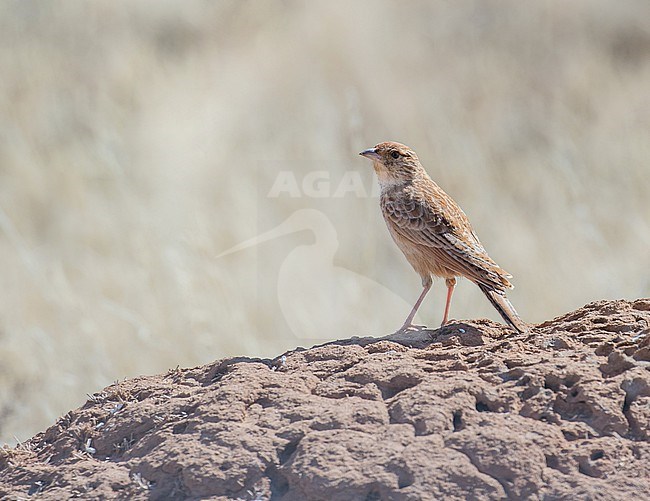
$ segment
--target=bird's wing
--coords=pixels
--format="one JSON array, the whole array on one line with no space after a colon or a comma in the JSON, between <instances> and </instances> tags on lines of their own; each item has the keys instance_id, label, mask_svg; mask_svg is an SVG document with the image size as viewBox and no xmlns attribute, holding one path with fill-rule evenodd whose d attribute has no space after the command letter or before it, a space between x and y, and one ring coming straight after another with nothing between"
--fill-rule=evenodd
<instances>
[{"instance_id":1,"label":"bird's wing","mask_svg":"<svg viewBox=\"0 0 650 501\"><path fill-rule=\"evenodd\" d=\"M428 247L445 266L473 281L501 289L512 286L507 279L509 275L490 258L474 232L466 216L450 197L443 193L438 195L440 203L434 206L428 201L406 196L387 196L383 201L384 216L396 232L416 245Z\"/></svg>"}]
</instances>

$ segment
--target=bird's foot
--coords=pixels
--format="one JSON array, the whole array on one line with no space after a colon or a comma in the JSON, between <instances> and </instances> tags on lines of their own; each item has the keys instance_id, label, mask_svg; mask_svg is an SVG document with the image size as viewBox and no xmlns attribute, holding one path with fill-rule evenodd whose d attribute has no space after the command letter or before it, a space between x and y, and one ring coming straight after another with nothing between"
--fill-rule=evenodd
<instances>
[{"instance_id":1,"label":"bird's foot","mask_svg":"<svg viewBox=\"0 0 650 501\"><path fill-rule=\"evenodd\" d=\"M411 323L407 323L402 326L397 332L396 330L397 333L404 332L410 332L426 330L427 328L426 326L422 325L416 325Z\"/></svg>"},{"instance_id":2,"label":"bird's foot","mask_svg":"<svg viewBox=\"0 0 650 501\"><path fill-rule=\"evenodd\" d=\"M457 322L457 320L455 319L446 319L441 323L440 327L443 328Z\"/></svg>"}]
</instances>

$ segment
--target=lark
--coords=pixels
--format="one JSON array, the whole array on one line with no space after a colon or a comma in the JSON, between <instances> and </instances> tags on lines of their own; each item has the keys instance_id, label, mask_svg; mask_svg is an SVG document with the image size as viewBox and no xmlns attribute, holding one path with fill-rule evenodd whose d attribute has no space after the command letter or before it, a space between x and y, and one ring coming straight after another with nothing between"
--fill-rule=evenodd
<instances>
[{"instance_id":1,"label":"lark","mask_svg":"<svg viewBox=\"0 0 650 501\"><path fill-rule=\"evenodd\" d=\"M476 284L500 314L507 324L519 332L525 332L528 328L506 296L506 290L514 288L509 279L513 277L494 262L488 255L472 227L467 217L458 204L433 181L422 166L416 153L405 145L394 142L383 142L359 154L371 159L380 185L380 206L391 236L408 261L421 278L423 289L401 330L412 328L415 315L432 285L434 277L444 278L447 286L447 296L442 325L447 324L452 296L458 277L464 277Z\"/></svg>"}]
</instances>

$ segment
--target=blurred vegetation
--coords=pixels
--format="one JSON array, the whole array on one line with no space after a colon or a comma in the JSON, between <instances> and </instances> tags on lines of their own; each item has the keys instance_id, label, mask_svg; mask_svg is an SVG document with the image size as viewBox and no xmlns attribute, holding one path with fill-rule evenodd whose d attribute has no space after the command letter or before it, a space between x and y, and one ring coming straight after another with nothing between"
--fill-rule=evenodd
<instances>
[{"instance_id":1,"label":"blurred vegetation","mask_svg":"<svg viewBox=\"0 0 650 501\"><path fill-rule=\"evenodd\" d=\"M370 164L356 153L383 140L402 141L415 149L433 178L462 205L491 256L515 276L512 300L525 320L538 322L600 298L650 296L650 3L645 0L510 1L316 2L284 1L92 1L41 2L20 0L0 2L0 255L3 285L0 302L0 440L25 439L105 385L120 378L198 364L231 355L271 356L313 340L291 330L291 315L325 339L393 332L420 291L420 282L389 238L374 197L334 194L348 172L356 172L367 192L374 184ZM219 258L221 252L282 224L300 209L317 209L336 231L317 232L309 218L259 245ZM461 282L452 305L452 317L498 316L475 286ZM442 314L445 287L437 283L421 310L421 321L436 327ZM281 171L295 176L301 196L267 196ZM310 266L310 248L319 259L333 254L332 271L343 281L322 283L328 272L320 260ZM320 170L330 177L314 197L307 176ZM375 285L393 293L400 301L366 300ZM291 310L293 296L323 304L315 313L300 304Z\"/></svg>"}]
</instances>

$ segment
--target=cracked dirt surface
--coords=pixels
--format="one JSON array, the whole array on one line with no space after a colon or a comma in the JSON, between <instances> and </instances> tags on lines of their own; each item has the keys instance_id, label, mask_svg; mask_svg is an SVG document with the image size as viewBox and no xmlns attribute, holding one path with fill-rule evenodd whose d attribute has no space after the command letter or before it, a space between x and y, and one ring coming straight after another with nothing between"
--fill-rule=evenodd
<instances>
[{"instance_id":1,"label":"cracked dirt surface","mask_svg":"<svg viewBox=\"0 0 650 501\"><path fill-rule=\"evenodd\" d=\"M650 298L633 301L600 301L540 325L523 336L489 320L457 322L442 329L401 334L382 339L355 338L288 353L274 360L228 359L197 368L176 370L157 376L135 378L108 387L28 442L0 452L0 497L7 499L60 499L74 497L100 499L281 499L286 500L413 499L646 499L650 490Z\"/></svg>"}]
</instances>

